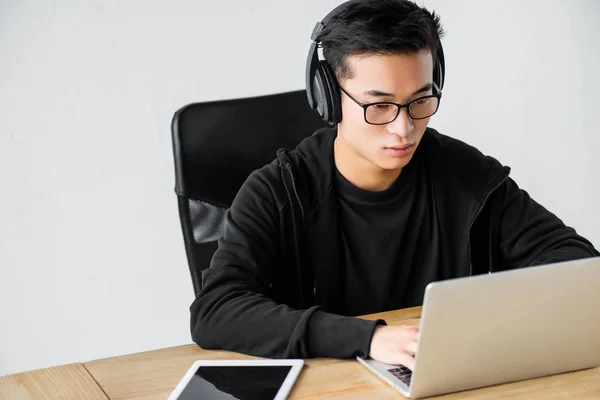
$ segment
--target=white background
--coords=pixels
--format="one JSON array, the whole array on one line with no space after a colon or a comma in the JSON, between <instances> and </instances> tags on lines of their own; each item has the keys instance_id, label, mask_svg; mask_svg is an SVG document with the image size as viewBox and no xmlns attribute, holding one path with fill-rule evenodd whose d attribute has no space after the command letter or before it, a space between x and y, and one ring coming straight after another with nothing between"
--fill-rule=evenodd
<instances>
[{"instance_id":1,"label":"white background","mask_svg":"<svg viewBox=\"0 0 600 400\"><path fill-rule=\"evenodd\" d=\"M312 28L339 0L284 1L278 0L228 1L154 0L150 1L0 0L0 375L49 366L189 343L189 307L193 297L176 206L169 121L176 110L189 102L272 93L303 88L305 60ZM446 31L447 80L441 109L430 124L444 133L465 140L513 168L513 177L539 201L600 246L600 175L598 111L600 91L600 2L593 0L550 2L542 0L519 1L428 0L419 2L440 12Z\"/></svg>"}]
</instances>

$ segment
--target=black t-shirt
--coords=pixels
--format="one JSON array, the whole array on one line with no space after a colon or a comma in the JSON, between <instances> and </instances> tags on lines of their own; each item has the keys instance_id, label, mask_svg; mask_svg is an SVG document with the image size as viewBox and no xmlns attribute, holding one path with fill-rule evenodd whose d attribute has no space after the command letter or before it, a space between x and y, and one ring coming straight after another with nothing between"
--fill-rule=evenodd
<instances>
[{"instance_id":1,"label":"black t-shirt","mask_svg":"<svg viewBox=\"0 0 600 400\"><path fill-rule=\"evenodd\" d=\"M354 186L336 170L336 183L339 202L343 265L346 270L342 275L340 285L345 288L346 315L359 315L414 306L422 304L425 286L440 277L439 228L435 217L434 202L424 165L415 157L402 171L398 178L388 189L378 192L366 191Z\"/></svg>"}]
</instances>

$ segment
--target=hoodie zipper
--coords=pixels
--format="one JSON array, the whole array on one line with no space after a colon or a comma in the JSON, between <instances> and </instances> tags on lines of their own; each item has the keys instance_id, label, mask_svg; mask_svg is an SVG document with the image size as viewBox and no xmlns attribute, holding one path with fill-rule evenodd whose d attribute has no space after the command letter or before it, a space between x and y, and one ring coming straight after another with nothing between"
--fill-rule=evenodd
<instances>
[{"instance_id":1,"label":"hoodie zipper","mask_svg":"<svg viewBox=\"0 0 600 400\"><path fill-rule=\"evenodd\" d=\"M291 164L287 163L286 164L286 168L288 171L290 175L292 183L292 187L299 206L301 213L303 222L305 218L304 209L300 200L297 190L294 176L291 168Z\"/></svg>"},{"instance_id":2,"label":"hoodie zipper","mask_svg":"<svg viewBox=\"0 0 600 400\"><path fill-rule=\"evenodd\" d=\"M491 190L487 192L487 193L480 205L474 217L469 226L467 239L468 241L469 266L470 268L469 272L469 276L472 276L473 270L471 254L471 239L470 241L472 227L487 202L487 201L491 194L495 192L508 178L508 174L501 179L501 180L497 182Z\"/></svg>"},{"instance_id":3,"label":"hoodie zipper","mask_svg":"<svg viewBox=\"0 0 600 400\"><path fill-rule=\"evenodd\" d=\"M301 212L302 218L303 223L305 219L305 215L303 206L298 193L294 176L290 163L285 163L285 168L289 173L291 178L293 191L299 206ZM316 297L317 292L316 287L316 272L315 274L313 270L313 295Z\"/></svg>"}]
</instances>

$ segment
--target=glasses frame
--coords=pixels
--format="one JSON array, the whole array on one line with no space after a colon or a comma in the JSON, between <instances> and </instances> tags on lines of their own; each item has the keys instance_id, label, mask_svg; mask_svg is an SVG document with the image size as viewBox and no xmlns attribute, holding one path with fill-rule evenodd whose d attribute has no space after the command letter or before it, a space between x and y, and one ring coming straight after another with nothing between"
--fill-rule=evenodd
<instances>
[{"instance_id":1,"label":"glasses frame","mask_svg":"<svg viewBox=\"0 0 600 400\"><path fill-rule=\"evenodd\" d=\"M438 92L433 94L425 96L420 97L409 102L405 104L396 103L387 101L383 102L363 103L356 99L346 91L343 87L339 86L342 92L344 93L352 100L364 110L364 119L367 124L376 125L386 125L396 120L400 114L402 108L406 108L408 114L411 119L416 120L424 119L429 118L435 114L438 111L441 100L442 93L434 82L434 89ZM372 123L367 120L367 108L374 105L382 105L380 104L390 105L394 105L398 108L395 117L391 121L383 123ZM426 117L415 118L411 115L410 110L410 106L415 102L422 100L428 98L437 98L438 100L437 106L434 112L430 115Z\"/></svg>"}]
</instances>

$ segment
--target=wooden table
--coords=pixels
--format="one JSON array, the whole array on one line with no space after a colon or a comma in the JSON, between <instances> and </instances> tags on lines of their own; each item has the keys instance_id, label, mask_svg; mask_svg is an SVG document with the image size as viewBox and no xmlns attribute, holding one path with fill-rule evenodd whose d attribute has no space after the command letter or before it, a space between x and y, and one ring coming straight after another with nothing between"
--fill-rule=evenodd
<instances>
[{"instance_id":1,"label":"wooden table","mask_svg":"<svg viewBox=\"0 0 600 400\"><path fill-rule=\"evenodd\" d=\"M43 379L34 375L21 380L21 386L42 387L47 384L46 389L21 397L26 399L54 397L34 397L38 393L57 393L57 398L106 399L106 395L111 400L124 399L165 400L193 362L199 359L250 359L254 357L223 351L206 351L193 344L188 345L86 362L81 369L75 367L80 364L55 368L70 367L77 375L82 387L70 388L81 392L67 392L64 396L57 386L71 387L72 382L59 379ZM400 394L354 360L315 359L307 360L301 374L290 395L290 399L376 399L403 398ZM600 368L501 385L437 397L434 399L600 399ZM365 319L383 318L390 324L418 324L421 307L366 316ZM7 385L5 378L0 378L0 400L5 392ZM95 381L99 385L94 389L86 385ZM68 393L81 393L85 395L70 397ZM91 374L86 378L82 377L85 370ZM35 372L20 375L28 375Z\"/></svg>"},{"instance_id":2,"label":"wooden table","mask_svg":"<svg viewBox=\"0 0 600 400\"><path fill-rule=\"evenodd\" d=\"M51 399L78 399L107 400L109 399L82 364L77 363L60 366L1 377L0 378L0 400L18 400L22 399L26 400Z\"/></svg>"}]
</instances>

